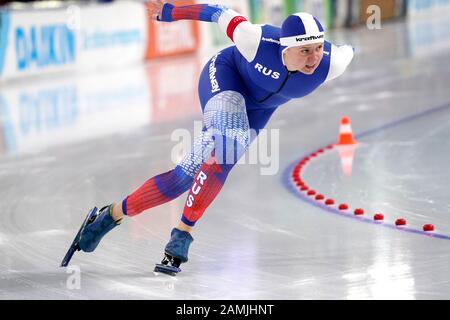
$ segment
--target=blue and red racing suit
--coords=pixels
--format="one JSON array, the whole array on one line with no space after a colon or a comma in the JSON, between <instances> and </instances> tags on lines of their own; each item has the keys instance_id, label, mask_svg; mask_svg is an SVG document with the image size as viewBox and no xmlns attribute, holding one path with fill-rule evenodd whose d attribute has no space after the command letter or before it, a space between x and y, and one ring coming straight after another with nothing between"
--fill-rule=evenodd
<instances>
[{"instance_id":1,"label":"blue and red racing suit","mask_svg":"<svg viewBox=\"0 0 450 320\"><path fill-rule=\"evenodd\" d=\"M233 41L234 45L220 51L209 60L201 72L198 89L203 115L203 132L195 141L191 151L174 169L151 178L123 201L122 206L124 213L131 216L173 199L190 189L181 220L191 227L197 222L220 191L230 171L277 108L291 99L304 97L324 83L341 75L352 60L354 53L353 47L347 45L337 46L325 40L323 57L315 72L309 75L299 72L288 71L284 63L280 41L280 28L269 25L254 25L238 13L224 6L201 4L176 7L166 3L158 20L166 22L188 19L217 23L221 30Z\"/></svg>"}]
</instances>

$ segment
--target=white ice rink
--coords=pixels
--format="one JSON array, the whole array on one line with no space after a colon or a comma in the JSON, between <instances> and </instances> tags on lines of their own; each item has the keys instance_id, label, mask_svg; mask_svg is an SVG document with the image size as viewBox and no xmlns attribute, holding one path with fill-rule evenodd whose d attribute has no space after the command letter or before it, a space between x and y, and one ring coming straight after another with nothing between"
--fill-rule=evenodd
<instances>
[{"instance_id":1,"label":"white ice rink","mask_svg":"<svg viewBox=\"0 0 450 320\"><path fill-rule=\"evenodd\" d=\"M450 168L450 21L437 19L431 23L401 21L383 24L381 30L356 29L329 32L329 40L337 44L348 43L356 47L356 56L344 75L305 98L280 107L269 123L269 128L280 130L278 173L274 175L262 175L259 165L237 165L230 175L222 191L196 226L188 262L177 277L153 274L154 264L160 261L172 227L177 223L183 209L185 196L125 221L104 238L95 253L76 253L68 270L58 266L90 207L120 201L152 176L172 168L171 152L176 144L170 137L174 129L194 130L194 121L201 119L196 89L199 70L208 57L189 56L161 60L120 70L52 76L1 85L0 101L0 299L450 299ZM355 151L351 177L343 174L338 151L330 150L308 164L301 175L311 187L340 203L348 203L352 209L362 207L367 212L361 219L316 205L295 189L289 181L293 165L310 153L336 141L340 117L349 116L358 145ZM409 233L392 225L399 217L406 219ZM384 223L374 223L371 218L376 211L385 214ZM427 222L436 226L433 234L420 231ZM79 289L72 280L78 269L80 273ZM424 39L419 31L425 29L433 36Z\"/></svg>"}]
</instances>

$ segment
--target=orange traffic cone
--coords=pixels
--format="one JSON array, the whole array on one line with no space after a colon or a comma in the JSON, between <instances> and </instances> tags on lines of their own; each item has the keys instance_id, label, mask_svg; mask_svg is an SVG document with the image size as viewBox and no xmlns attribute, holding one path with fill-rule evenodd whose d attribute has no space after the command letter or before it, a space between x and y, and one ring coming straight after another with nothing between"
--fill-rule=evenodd
<instances>
[{"instance_id":1,"label":"orange traffic cone","mask_svg":"<svg viewBox=\"0 0 450 320\"><path fill-rule=\"evenodd\" d=\"M353 161L356 147L356 141L353 137L350 120L347 116L341 118L339 131L339 135L337 145L341 161L341 165L343 172L345 176L351 176L352 172Z\"/></svg>"},{"instance_id":2,"label":"orange traffic cone","mask_svg":"<svg viewBox=\"0 0 450 320\"><path fill-rule=\"evenodd\" d=\"M356 144L356 142L353 138L352 130L351 128L350 119L346 116L345 116L341 118L339 133L338 141L337 144L340 145L349 145Z\"/></svg>"}]
</instances>

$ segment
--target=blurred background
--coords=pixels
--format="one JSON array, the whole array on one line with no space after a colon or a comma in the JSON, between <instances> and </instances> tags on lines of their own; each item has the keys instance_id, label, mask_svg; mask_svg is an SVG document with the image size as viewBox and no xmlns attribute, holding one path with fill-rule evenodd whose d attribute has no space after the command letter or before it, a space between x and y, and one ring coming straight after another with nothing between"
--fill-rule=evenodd
<instances>
[{"instance_id":1,"label":"blurred background","mask_svg":"<svg viewBox=\"0 0 450 320\"><path fill-rule=\"evenodd\" d=\"M145 13L145 3L133 1L0 1L0 154L9 154L72 141L119 130L124 130L154 122L161 122L189 116L199 111L196 90L196 79L205 61L217 50L233 43L214 25L195 21L181 21L171 24L150 22ZM240 12L254 23L267 23L280 26L284 16L297 11L307 11L318 17L327 28L329 39L337 42L345 40L345 30L365 26L373 5L379 6L382 22L403 21L403 35L384 33L385 40L395 44L394 50L401 51L408 55L417 55L424 51L425 44L442 49L448 48L441 37L449 38L448 33L439 31L446 26L435 14L443 17L449 1L403 0L224 0L203 2L224 4ZM428 15L434 15L424 23L408 24L407 20L416 20ZM95 131L84 130L94 123L102 127ZM182 0L178 4L190 4L196 1ZM424 34L424 30L431 32L431 38ZM125 104L130 108L119 108Z\"/></svg>"},{"instance_id":2,"label":"blurred background","mask_svg":"<svg viewBox=\"0 0 450 320\"><path fill-rule=\"evenodd\" d=\"M199 111L196 88L196 82L200 69L213 52L232 43L215 25L196 21L182 21L168 24L149 21L145 14L145 3L129 1L7 1L1 0L0 25L0 154L8 154L35 149L117 131L125 130L150 123L168 121L189 116ZM307 11L317 16L329 30L352 28L365 24L368 16L367 8L374 4L380 7L383 21L398 20L417 15L427 1L414 1L396 0L357 1L347 0L225 0L221 1L201 1L227 5L246 16L254 23L267 23L279 26L286 15L299 11ZM398 50L408 50L412 55L416 49L414 38L407 37L399 41L408 41ZM193 3L196 1L177 1L180 5ZM96 131L86 129L95 123Z\"/></svg>"}]
</instances>

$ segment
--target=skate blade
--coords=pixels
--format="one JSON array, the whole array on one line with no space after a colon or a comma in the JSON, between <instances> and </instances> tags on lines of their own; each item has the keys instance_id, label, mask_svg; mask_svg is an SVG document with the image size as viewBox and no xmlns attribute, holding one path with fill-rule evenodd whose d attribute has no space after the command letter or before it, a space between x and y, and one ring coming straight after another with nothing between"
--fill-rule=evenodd
<instances>
[{"instance_id":1,"label":"skate blade","mask_svg":"<svg viewBox=\"0 0 450 320\"><path fill-rule=\"evenodd\" d=\"M62 261L60 266L63 267L67 267L72 257L75 252L80 250L80 249L77 243L74 242L67 252L63 260Z\"/></svg>"},{"instance_id":2,"label":"skate blade","mask_svg":"<svg viewBox=\"0 0 450 320\"><path fill-rule=\"evenodd\" d=\"M181 272L181 269L177 267L165 265L163 264L156 264L155 269L154 267L154 272L167 274L172 276L176 276L177 273Z\"/></svg>"},{"instance_id":3,"label":"skate blade","mask_svg":"<svg viewBox=\"0 0 450 320\"><path fill-rule=\"evenodd\" d=\"M67 267L74 253L81 250L78 243L79 243L80 235L90 217L91 217L96 213L98 209L95 207L94 208L90 210L85 219L83 223L75 237L70 247L62 261L60 266L63 267Z\"/></svg>"}]
</instances>

